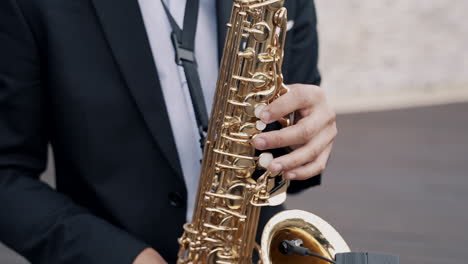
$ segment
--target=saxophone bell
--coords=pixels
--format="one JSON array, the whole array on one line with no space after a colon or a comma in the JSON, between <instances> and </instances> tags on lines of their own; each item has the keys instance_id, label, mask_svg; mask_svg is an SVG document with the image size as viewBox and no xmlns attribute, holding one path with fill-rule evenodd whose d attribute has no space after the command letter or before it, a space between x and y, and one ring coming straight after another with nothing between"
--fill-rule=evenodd
<instances>
[{"instance_id":1,"label":"saxophone bell","mask_svg":"<svg viewBox=\"0 0 468 264\"><path fill-rule=\"evenodd\" d=\"M272 217L266 225L263 231L261 241L261 256L263 264L297 263L297 264L306 263L310 264L313 263L320 264L329 262L318 258L314 259L310 258L305 258L299 255L289 255L282 252L281 247L282 242L286 240L301 240L304 248L308 249L314 253L327 259L335 259L336 253L343 253L351 251L347 244L337 231L323 219L311 213L300 210L288 210L279 213Z\"/></svg>"}]
</instances>

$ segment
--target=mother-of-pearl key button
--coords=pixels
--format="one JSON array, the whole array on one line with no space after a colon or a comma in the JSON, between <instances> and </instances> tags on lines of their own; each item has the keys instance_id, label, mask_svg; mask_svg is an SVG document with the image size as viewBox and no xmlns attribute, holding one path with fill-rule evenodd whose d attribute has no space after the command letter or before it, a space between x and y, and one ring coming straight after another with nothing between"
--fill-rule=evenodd
<instances>
[{"instance_id":1,"label":"mother-of-pearl key button","mask_svg":"<svg viewBox=\"0 0 468 264\"><path fill-rule=\"evenodd\" d=\"M268 152L263 152L265 153L260 154L258 161L258 165L263 168L266 169L267 169L270 164L273 160L274 158L272 154Z\"/></svg>"},{"instance_id":2,"label":"mother-of-pearl key button","mask_svg":"<svg viewBox=\"0 0 468 264\"><path fill-rule=\"evenodd\" d=\"M267 125L263 122L259 120L257 121L256 122L256 129L260 131L263 131L266 127Z\"/></svg>"},{"instance_id":3,"label":"mother-of-pearl key button","mask_svg":"<svg viewBox=\"0 0 468 264\"><path fill-rule=\"evenodd\" d=\"M260 119L261 118L260 115L263 110L267 105L263 103L259 104L258 103L255 107L254 113L256 115L254 116Z\"/></svg>"}]
</instances>

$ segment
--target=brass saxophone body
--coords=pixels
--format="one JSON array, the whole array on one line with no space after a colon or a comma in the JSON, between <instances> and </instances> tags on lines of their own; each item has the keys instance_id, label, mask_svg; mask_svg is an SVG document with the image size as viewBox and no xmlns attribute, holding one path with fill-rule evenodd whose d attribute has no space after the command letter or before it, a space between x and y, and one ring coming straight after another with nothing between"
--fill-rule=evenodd
<instances>
[{"instance_id":1,"label":"brass saxophone body","mask_svg":"<svg viewBox=\"0 0 468 264\"><path fill-rule=\"evenodd\" d=\"M262 249L255 241L261 207L281 204L286 198L286 192L289 182L283 179L281 175L274 175L266 169L273 158L269 152L256 156L256 151L250 141L267 126L257 118L263 107L288 91L283 83L282 66L287 23L287 12L283 0L234 0L233 7L228 29L206 141L198 191L192 222L184 224L184 233L179 240L180 248L177 263L252 263L252 257L256 249L264 263L285 263L282 256L277 250L282 239L301 238L307 246L320 247L317 251L331 258L336 251L346 251L347 247L336 249L334 241L330 241L321 234L323 227L313 223L307 224L311 214L301 211L286 211L275 217L268 223L262 238ZM292 121L292 116L283 118L280 122L283 126L288 126Z\"/></svg>"}]
</instances>

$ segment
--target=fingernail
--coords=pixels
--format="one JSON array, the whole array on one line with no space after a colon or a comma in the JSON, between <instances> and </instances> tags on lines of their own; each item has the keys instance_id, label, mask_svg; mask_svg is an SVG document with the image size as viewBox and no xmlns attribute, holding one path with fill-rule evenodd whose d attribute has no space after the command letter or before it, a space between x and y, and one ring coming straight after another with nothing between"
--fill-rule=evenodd
<instances>
[{"instance_id":1,"label":"fingernail","mask_svg":"<svg viewBox=\"0 0 468 264\"><path fill-rule=\"evenodd\" d=\"M272 163L270 167L270 170L273 172L278 172L282 171L283 168L281 164L279 163Z\"/></svg>"},{"instance_id":2,"label":"fingernail","mask_svg":"<svg viewBox=\"0 0 468 264\"><path fill-rule=\"evenodd\" d=\"M254 144L257 149L262 149L266 147L266 141L264 139L260 138L255 138L254 140Z\"/></svg>"},{"instance_id":3,"label":"fingernail","mask_svg":"<svg viewBox=\"0 0 468 264\"><path fill-rule=\"evenodd\" d=\"M271 114L267 111L263 110L261 114L261 120L266 123L268 123L270 120Z\"/></svg>"},{"instance_id":4,"label":"fingernail","mask_svg":"<svg viewBox=\"0 0 468 264\"><path fill-rule=\"evenodd\" d=\"M286 178L290 180L294 180L296 178L296 174L294 173L287 173L286 176Z\"/></svg>"}]
</instances>

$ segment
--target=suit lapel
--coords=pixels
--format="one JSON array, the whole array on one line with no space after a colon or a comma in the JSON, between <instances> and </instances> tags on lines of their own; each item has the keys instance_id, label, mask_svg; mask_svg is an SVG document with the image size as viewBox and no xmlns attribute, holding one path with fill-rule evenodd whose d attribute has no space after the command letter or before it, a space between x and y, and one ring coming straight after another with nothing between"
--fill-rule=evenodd
<instances>
[{"instance_id":1,"label":"suit lapel","mask_svg":"<svg viewBox=\"0 0 468 264\"><path fill-rule=\"evenodd\" d=\"M217 15L217 22L218 44L218 57L221 62L222 57L222 53L224 48L226 33L227 35L227 27L226 25L229 21L232 9L233 3L233 1L223 0L218 0L216 1Z\"/></svg>"},{"instance_id":2,"label":"suit lapel","mask_svg":"<svg viewBox=\"0 0 468 264\"><path fill-rule=\"evenodd\" d=\"M92 0L109 45L119 66L124 79L152 135L167 159L172 168L181 176L182 174L179 160L162 92L158 78L156 68L138 4L137 0Z\"/></svg>"}]
</instances>

